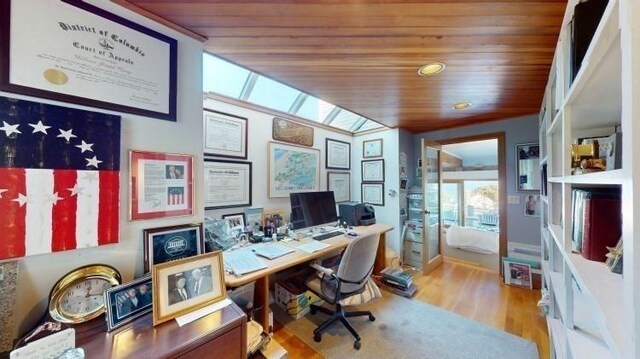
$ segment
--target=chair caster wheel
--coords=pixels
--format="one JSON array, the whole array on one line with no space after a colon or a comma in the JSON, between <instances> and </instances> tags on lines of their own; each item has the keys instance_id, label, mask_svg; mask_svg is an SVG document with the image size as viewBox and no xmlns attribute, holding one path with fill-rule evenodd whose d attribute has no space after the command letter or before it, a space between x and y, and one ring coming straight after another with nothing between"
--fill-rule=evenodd
<instances>
[{"instance_id":1,"label":"chair caster wheel","mask_svg":"<svg viewBox=\"0 0 640 359\"><path fill-rule=\"evenodd\" d=\"M369 319L372 323L373 322L377 319L372 315L369 315Z\"/></svg>"},{"instance_id":2,"label":"chair caster wheel","mask_svg":"<svg viewBox=\"0 0 640 359\"><path fill-rule=\"evenodd\" d=\"M359 350L360 350L361 346L361 342L359 341L354 341L354 349Z\"/></svg>"},{"instance_id":3,"label":"chair caster wheel","mask_svg":"<svg viewBox=\"0 0 640 359\"><path fill-rule=\"evenodd\" d=\"M314 337L313 338L315 342L321 342L322 338L322 335L320 334L314 334Z\"/></svg>"},{"instance_id":4,"label":"chair caster wheel","mask_svg":"<svg viewBox=\"0 0 640 359\"><path fill-rule=\"evenodd\" d=\"M313 306L310 306L310 314L315 315L317 313L317 309Z\"/></svg>"}]
</instances>

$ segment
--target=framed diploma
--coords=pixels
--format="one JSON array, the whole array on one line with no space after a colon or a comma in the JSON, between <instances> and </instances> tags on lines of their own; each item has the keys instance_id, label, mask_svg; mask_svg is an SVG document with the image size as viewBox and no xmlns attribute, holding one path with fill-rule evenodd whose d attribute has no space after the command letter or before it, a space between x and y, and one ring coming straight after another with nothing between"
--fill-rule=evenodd
<instances>
[{"instance_id":1,"label":"framed diploma","mask_svg":"<svg viewBox=\"0 0 640 359\"><path fill-rule=\"evenodd\" d=\"M361 161L362 181L365 182L384 182L384 162L383 158L378 160L367 160Z\"/></svg>"},{"instance_id":2,"label":"framed diploma","mask_svg":"<svg viewBox=\"0 0 640 359\"><path fill-rule=\"evenodd\" d=\"M172 121L176 121L177 41L171 38L80 0L51 1L47 0L6 0L0 5L1 21L2 64L0 74L0 90L44 98Z\"/></svg>"},{"instance_id":3,"label":"framed diploma","mask_svg":"<svg viewBox=\"0 0 640 359\"><path fill-rule=\"evenodd\" d=\"M209 210L214 209L238 207L247 207L252 205L252 163L227 160L204 159L204 195L205 209Z\"/></svg>"},{"instance_id":4,"label":"framed diploma","mask_svg":"<svg viewBox=\"0 0 640 359\"><path fill-rule=\"evenodd\" d=\"M363 157L366 158L378 157L382 157L383 153L383 139L379 139L369 140L363 142Z\"/></svg>"},{"instance_id":5,"label":"framed diploma","mask_svg":"<svg viewBox=\"0 0 640 359\"><path fill-rule=\"evenodd\" d=\"M248 144L247 140L248 136L248 119L242 117L206 109L204 111L204 137L205 154L214 156L247 159L247 154Z\"/></svg>"},{"instance_id":6,"label":"framed diploma","mask_svg":"<svg viewBox=\"0 0 640 359\"><path fill-rule=\"evenodd\" d=\"M336 202L343 202L350 201L350 172L327 172L327 191L334 191L334 197Z\"/></svg>"},{"instance_id":7,"label":"framed diploma","mask_svg":"<svg viewBox=\"0 0 640 359\"><path fill-rule=\"evenodd\" d=\"M130 206L130 220L138 220L187 215L193 214L193 158L189 155L157 153L152 152L130 151L130 191L131 195Z\"/></svg>"},{"instance_id":8,"label":"framed diploma","mask_svg":"<svg viewBox=\"0 0 640 359\"><path fill-rule=\"evenodd\" d=\"M351 146L350 143L327 138L326 139L325 166L327 169L331 169L350 170L350 150Z\"/></svg>"},{"instance_id":9,"label":"framed diploma","mask_svg":"<svg viewBox=\"0 0 640 359\"><path fill-rule=\"evenodd\" d=\"M361 183L361 202L380 206L384 206L384 183Z\"/></svg>"}]
</instances>

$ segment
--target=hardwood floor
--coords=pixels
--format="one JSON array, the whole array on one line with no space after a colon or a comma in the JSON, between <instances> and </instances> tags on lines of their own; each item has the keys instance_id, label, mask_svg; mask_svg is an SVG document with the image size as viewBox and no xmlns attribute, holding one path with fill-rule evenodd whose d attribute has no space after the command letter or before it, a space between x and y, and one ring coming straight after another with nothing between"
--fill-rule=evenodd
<instances>
[{"instance_id":1,"label":"hardwood floor","mask_svg":"<svg viewBox=\"0 0 640 359\"><path fill-rule=\"evenodd\" d=\"M426 276L418 274L414 277L414 281L420 289L414 298L425 302L516 335L536 343L542 359L549 359L549 343L545 318L539 312L536 305L540 295L540 291L517 288L503 284L497 273L474 266L446 261L433 272ZM275 330L274 337L288 352L290 358L316 359L323 357L282 326L275 322Z\"/></svg>"}]
</instances>

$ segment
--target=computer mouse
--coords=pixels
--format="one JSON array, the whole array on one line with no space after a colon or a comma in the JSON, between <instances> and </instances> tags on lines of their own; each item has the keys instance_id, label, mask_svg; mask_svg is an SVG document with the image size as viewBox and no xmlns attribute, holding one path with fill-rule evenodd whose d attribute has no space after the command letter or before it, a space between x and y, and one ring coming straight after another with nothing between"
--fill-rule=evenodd
<instances>
[{"instance_id":1,"label":"computer mouse","mask_svg":"<svg viewBox=\"0 0 640 359\"><path fill-rule=\"evenodd\" d=\"M355 237L359 235L356 232L352 231L348 231L347 234L347 236Z\"/></svg>"}]
</instances>

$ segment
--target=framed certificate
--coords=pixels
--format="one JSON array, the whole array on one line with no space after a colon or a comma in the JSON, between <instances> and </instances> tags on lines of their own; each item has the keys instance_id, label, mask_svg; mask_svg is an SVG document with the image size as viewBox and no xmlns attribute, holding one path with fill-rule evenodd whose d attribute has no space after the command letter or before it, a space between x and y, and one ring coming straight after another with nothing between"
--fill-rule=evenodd
<instances>
[{"instance_id":1,"label":"framed certificate","mask_svg":"<svg viewBox=\"0 0 640 359\"><path fill-rule=\"evenodd\" d=\"M326 139L326 151L325 153L326 157L325 166L327 169L331 169L350 170L350 150L351 146L350 143L327 138Z\"/></svg>"},{"instance_id":2,"label":"framed certificate","mask_svg":"<svg viewBox=\"0 0 640 359\"><path fill-rule=\"evenodd\" d=\"M130 208L130 220L136 220L188 215L193 214L193 161L192 156L188 155L135 151L130 151L130 191L131 195Z\"/></svg>"},{"instance_id":3,"label":"framed certificate","mask_svg":"<svg viewBox=\"0 0 640 359\"><path fill-rule=\"evenodd\" d=\"M378 157L382 157L383 153L383 139L376 139L363 142L363 157L366 158Z\"/></svg>"},{"instance_id":4,"label":"framed certificate","mask_svg":"<svg viewBox=\"0 0 640 359\"><path fill-rule=\"evenodd\" d=\"M370 204L375 205L384 206L384 183L361 183L361 202Z\"/></svg>"},{"instance_id":5,"label":"framed certificate","mask_svg":"<svg viewBox=\"0 0 640 359\"><path fill-rule=\"evenodd\" d=\"M172 121L176 121L177 41L162 34L120 17L80 0L51 1L47 0L5 0L0 6L1 22L8 25L1 27L2 59L0 89L5 91L151 117Z\"/></svg>"},{"instance_id":6,"label":"framed certificate","mask_svg":"<svg viewBox=\"0 0 640 359\"><path fill-rule=\"evenodd\" d=\"M384 182L384 162L383 158L378 160L367 160L361 161L362 181L365 182Z\"/></svg>"},{"instance_id":7,"label":"framed certificate","mask_svg":"<svg viewBox=\"0 0 640 359\"><path fill-rule=\"evenodd\" d=\"M238 207L247 207L252 205L252 163L227 160L204 159L204 195L205 209L209 210L214 209Z\"/></svg>"},{"instance_id":8,"label":"framed certificate","mask_svg":"<svg viewBox=\"0 0 640 359\"><path fill-rule=\"evenodd\" d=\"M204 150L205 154L214 156L247 159L248 141L247 143L248 129L248 119L242 117L206 109L204 111Z\"/></svg>"},{"instance_id":9,"label":"framed certificate","mask_svg":"<svg viewBox=\"0 0 640 359\"><path fill-rule=\"evenodd\" d=\"M350 172L327 172L327 191L334 191L334 197L336 202L343 202L350 201Z\"/></svg>"}]
</instances>

